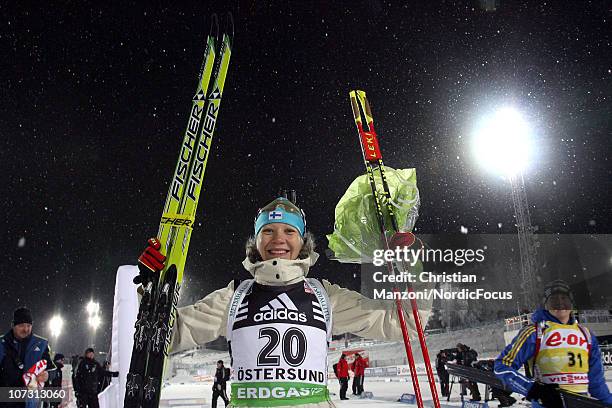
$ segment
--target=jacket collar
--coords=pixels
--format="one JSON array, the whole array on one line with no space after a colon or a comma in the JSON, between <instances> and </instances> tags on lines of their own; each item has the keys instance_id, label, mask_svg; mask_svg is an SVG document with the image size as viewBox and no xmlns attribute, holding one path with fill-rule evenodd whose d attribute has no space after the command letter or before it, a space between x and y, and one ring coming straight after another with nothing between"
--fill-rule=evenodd
<instances>
[{"instance_id":1,"label":"jacket collar","mask_svg":"<svg viewBox=\"0 0 612 408\"><path fill-rule=\"evenodd\" d=\"M319 256L318 254L313 252L310 258L293 260L286 260L278 258L270 260L257 262L253 263L249 261L248 256L242 263L246 270L249 271L257 283L264 285L275 286L283 286L288 285L302 281L308 273L311 266L315 264Z\"/></svg>"},{"instance_id":2,"label":"jacket collar","mask_svg":"<svg viewBox=\"0 0 612 408\"><path fill-rule=\"evenodd\" d=\"M33 342L34 338L34 334L31 334L27 337L21 340L19 340L14 337L13 331L11 328L3 337L4 341L5 339L5 344L9 344L9 345L14 347L18 347L17 344L21 344L23 346L30 347Z\"/></svg>"},{"instance_id":3,"label":"jacket collar","mask_svg":"<svg viewBox=\"0 0 612 408\"><path fill-rule=\"evenodd\" d=\"M556 323L561 324L561 322L547 310L543 308L538 308L532 315L531 320L535 323L542 321L551 321ZM574 325L575 321L574 313L571 313L569 321L565 324L570 325Z\"/></svg>"},{"instance_id":4,"label":"jacket collar","mask_svg":"<svg viewBox=\"0 0 612 408\"><path fill-rule=\"evenodd\" d=\"M9 331L5 333L2 337L3 340L8 343L12 343L14 339L13 331L11 328Z\"/></svg>"}]
</instances>

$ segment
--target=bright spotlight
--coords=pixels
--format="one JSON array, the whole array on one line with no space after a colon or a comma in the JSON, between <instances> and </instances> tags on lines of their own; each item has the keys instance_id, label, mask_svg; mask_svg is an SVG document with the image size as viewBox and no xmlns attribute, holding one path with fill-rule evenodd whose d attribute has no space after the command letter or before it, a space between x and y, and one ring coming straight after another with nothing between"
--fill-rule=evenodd
<instances>
[{"instance_id":1,"label":"bright spotlight","mask_svg":"<svg viewBox=\"0 0 612 408\"><path fill-rule=\"evenodd\" d=\"M99 311L99 303L95 302L92 300L87 304L86 309L89 315L94 315L98 313Z\"/></svg>"},{"instance_id":2,"label":"bright spotlight","mask_svg":"<svg viewBox=\"0 0 612 408\"><path fill-rule=\"evenodd\" d=\"M528 163L530 151L530 129L518 111L511 108L505 108L499 110L490 116L484 119L476 131L473 144L475 156L486 168L507 176L512 176L525 169Z\"/></svg>"},{"instance_id":3,"label":"bright spotlight","mask_svg":"<svg viewBox=\"0 0 612 408\"><path fill-rule=\"evenodd\" d=\"M89 317L88 321L91 327L95 330L101 325L101 319L99 315L97 314Z\"/></svg>"},{"instance_id":4,"label":"bright spotlight","mask_svg":"<svg viewBox=\"0 0 612 408\"><path fill-rule=\"evenodd\" d=\"M64 322L61 316L57 315L55 315L49 320L48 327L53 337L57 337L60 336L63 326Z\"/></svg>"}]
</instances>

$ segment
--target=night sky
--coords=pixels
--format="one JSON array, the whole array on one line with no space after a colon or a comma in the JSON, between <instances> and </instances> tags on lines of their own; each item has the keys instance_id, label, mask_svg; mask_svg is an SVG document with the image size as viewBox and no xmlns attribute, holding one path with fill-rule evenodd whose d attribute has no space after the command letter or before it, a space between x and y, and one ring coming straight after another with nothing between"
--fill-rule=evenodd
<instances>
[{"instance_id":1,"label":"night sky","mask_svg":"<svg viewBox=\"0 0 612 408\"><path fill-rule=\"evenodd\" d=\"M65 353L80 352L87 346L85 304L91 297L101 302L103 323L95 342L99 349L108 349L115 271L120 264L134 264L148 237L155 234L187 121L212 13L234 12L235 34L233 53L188 257L181 304L191 303L236 277L247 277L240 264L257 208L274 198L280 187L296 189L311 231L317 235L321 254L327 246L324 235L333 231L333 208L353 179L364 171L348 97L349 89L365 89L371 103L386 164L393 167L416 167L422 204L416 233L459 233L462 226L472 233L516 233L508 183L482 169L471 155L470 139L478 119L497 108L512 105L522 113L532 129L536 150L525 176L533 223L544 233L610 233L612 177L610 154L612 99L611 5L605 1L501 1L496 11L484 12L476 0L435 2L332 1L295 1L264 5L259 2L195 2L180 8L129 2L109 6L71 2L35 8L0 5L1 93L2 98L0 167L5 177L0 202L4 212L3 256L0 260L0 323L8 331L14 307L27 304L35 314L35 332L48 336L46 320L57 311L67 320L63 335L51 347ZM311 274L357 289L359 268L330 262L324 255Z\"/></svg>"}]
</instances>

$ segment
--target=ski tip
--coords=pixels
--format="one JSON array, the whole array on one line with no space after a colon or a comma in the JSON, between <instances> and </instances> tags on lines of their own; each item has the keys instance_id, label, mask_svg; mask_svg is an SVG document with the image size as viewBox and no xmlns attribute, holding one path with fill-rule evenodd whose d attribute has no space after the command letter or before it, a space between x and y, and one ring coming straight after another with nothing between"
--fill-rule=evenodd
<instances>
[{"instance_id":1,"label":"ski tip","mask_svg":"<svg viewBox=\"0 0 612 408\"><path fill-rule=\"evenodd\" d=\"M359 100L366 98L366 92L358 89L354 89L349 92L349 96L352 98L361 99Z\"/></svg>"},{"instance_id":2,"label":"ski tip","mask_svg":"<svg viewBox=\"0 0 612 408\"><path fill-rule=\"evenodd\" d=\"M231 12L227 12L227 14L225 18L223 34L223 41L226 42L230 49L231 49L233 45L234 31L234 21L233 16Z\"/></svg>"},{"instance_id":3,"label":"ski tip","mask_svg":"<svg viewBox=\"0 0 612 408\"><path fill-rule=\"evenodd\" d=\"M209 36L216 38L218 37L219 29L218 17L216 13L211 14L211 21L210 32Z\"/></svg>"},{"instance_id":4,"label":"ski tip","mask_svg":"<svg viewBox=\"0 0 612 408\"><path fill-rule=\"evenodd\" d=\"M226 23L226 27L225 32L233 38L234 36L234 23L233 14L230 12L228 12L227 15Z\"/></svg>"}]
</instances>

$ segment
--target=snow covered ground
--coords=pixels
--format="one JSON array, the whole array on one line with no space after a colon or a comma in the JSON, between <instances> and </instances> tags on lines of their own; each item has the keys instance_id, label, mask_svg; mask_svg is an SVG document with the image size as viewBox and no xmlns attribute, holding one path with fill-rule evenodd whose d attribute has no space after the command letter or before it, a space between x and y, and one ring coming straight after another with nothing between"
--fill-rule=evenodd
<instances>
[{"instance_id":1,"label":"snow covered ground","mask_svg":"<svg viewBox=\"0 0 612 408\"><path fill-rule=\"evenodd\" d=\"M397 407L416 406L398 402L399 397L404 393L413 393L412 383L408 377L394 378L366 378L364 389L373 393L373 399L362 399L351 395L350 386L347 395L350 399L342 402L339 398L339 385L337 380L331 379L329 383L329 388L332 395L332 400L337 407L358 407L362 408L377 407ZM212 395L212 381L195 382L192 378L174 378L171 383L163 389L160 407L187 408L197 408L210 407ZM426 406L433 407L433 402L427 381L426 376L418 376L424 401ZM459 394L459 388L456 383L453 387L451 400L447 402L445 398L441 400L441 407L453 407L462 406ZM612 370L607 370L606 375L607 383L612 389ZM517 394L513 394L520 402L514 406L531 405L525 402L521 402ZM74 399L65 408L77 408ZM489 406L495 408L499 404L497 400L489 402ZM484 399L484 386L480 385L480 390ZM223 402L218 400L219 407L223 407Z\"/></svg>"},{"instance_id":2,"label":"snow covered ground","mask_svg":"<svg viewBox=\"0 0 612 408\"><path fill-rule=\"evenodd\" d=\"M339 407L357 406L365 408L370 407L406 407L407 404L396 402L403 393L412 393L412 386L410 382L370 381L366 381L365 390L373 393L374 399L360 399L350 395L350 385L348 394L349 400L341 401L339 397L339 385L336 379L330 381L330 391L332 394L332 401ZM165 388L162 395L162 399L177 399L184 400L199 398L204 398L205 402L201 405L188 405L181 403L180 406L185 407L206 407L210 406L212 394L212 382L203 382L198 384L173 384ZM421 378L424 401L428 406L433 406L431 395L429 389L425 390L426 385L425 378ZM457 395L451 399L450 404L443 400L443 405L453 406L457 406L461 405L458 391L453 393ZM223 406L222 401L218 401L219 406Z\"/></svg>"},{"instance_id":3,"label":"snow covered ground","mask_svg":"<svg viewBox=\"0 0 612 408\"><path fill-rule=\"evenodd\" d=\"M339 407L352 407L356 406L364 408L373 407L405 407L409 404L396 402L404 392L413 394L412 383L408 377L402 377L400 382L397 378L366 378L364 389L373 393L373 399L363 399L351 396L350 385L347 395L350 399L342 402L339 397L339 385L337 380L331 379L329 383L329 387L334 404ZM207 381L198 383L173 383L166 387L161 395L164 400L173 399L185 400L204 399L203 401L193 405L182 404L173 406L179 406L189 408L209 407L212 395L212 383ZM426 376L418 376L425 406L433 407L433 402ZM461 406L458 384L454 384L452 391L452 398L447 402L445 397L441 402L442 407L452 407ZM608 384L612 389L612 370L607 370L606 375ZM531 405L526 402L521 402L517 394L512 395L520 401L514 406ZM497 407L499 403L495 400L489 402L489 407ZM484 386L480 385L481 394L484 400ZM224 406L222 401L218 401L220 407Z\"/></svg>"},{"instance_id":4,"label":"snow covered ground","mask_svg":"<svg viewBox=\"0 0 612 408\"><path fill-rule=\"evenodd\" d=\"M162 392L162 399L160 407L185 408L191 408L210 407L212 394L212 376L216 361L221 359L228 363L230 358L227 352L207 350L200 350L174 355L170 362L174 367L170 372L177 373L174 377L168 378ZM409 404L396 402L403 393L414 394L412 383L409 376L375 377L366 374L364 389L373 393L373 399L362 399L351 396L350 383L347 395L350 399L346 401L339 401L339 382L330 374L329 387L332 396L332 401L339 407L405 407ZM395 364L402 365L403 351L397 344L386 343L363 347L370 350L370 356L374 356L378 363L390 361L395 355ZM419 381L425 405L433 408L433 402L423 363L417 363L417 371L419 375ZM442 407L454 407L461 406L459 386L455 384L452 390L452 398L447 402L445 397L441 402ZM471 338L474 333L468 335L464 332L459 338L447 339L436 344L432 350L440 348L445 344L451 344L455 341ZM341 351L337 349L329 352L330 370L332 362L336 362ZM498 352L487 351L478 356L482 359L494 358ZM606 375L608 384L612 390L612 370L607 370ZM495 408L500 404L497 400L488 402L490 407ZM73 399L66 408L77 408ZM480 389L483 400L485 388L482 384ZM69 379L71 374L65 373L64 378ZM514 398L520 399L520 395L514 394ZM222 401L218 401L220 407L224 406ZM514 405L519 406L520 402Z\"/></svg>"}]
</instances>

